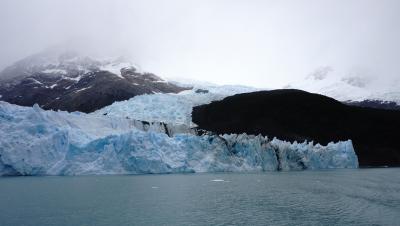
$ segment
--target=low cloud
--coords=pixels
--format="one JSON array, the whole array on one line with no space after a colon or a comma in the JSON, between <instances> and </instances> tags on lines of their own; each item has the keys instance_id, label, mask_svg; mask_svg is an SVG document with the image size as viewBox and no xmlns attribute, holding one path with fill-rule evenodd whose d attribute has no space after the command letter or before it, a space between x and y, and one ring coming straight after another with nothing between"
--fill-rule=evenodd
<instances>
[{"instance_id":1,"label":"low cloud","mask_svg":"<svg viewBox=\"0 0 400 226\"><path fill-rule=\"evenodd\" d=\"M0 69L23 57L40 51L49 47L62 44L88 52L105 55L128 55L146 70L168 77L182 77L209 81L224 84L234 83L262 87L278 87L303 78L320 66L331 66L338 76L345 76L351 73L387 81L400 77L399 61L400 57L400 15L400 2L395 0L331 0L267 1L255 0L249 1L223 0L217 1L163 0L130 1L82 0L38 0L34 1L12 0L1 0L0 5Z\"/></svg>"}]
</instances>

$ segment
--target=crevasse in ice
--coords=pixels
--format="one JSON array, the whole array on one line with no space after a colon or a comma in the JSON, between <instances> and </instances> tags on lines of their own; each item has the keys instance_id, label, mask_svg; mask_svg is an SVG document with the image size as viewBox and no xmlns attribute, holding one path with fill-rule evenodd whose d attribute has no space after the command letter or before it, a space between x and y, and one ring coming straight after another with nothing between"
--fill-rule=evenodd
<instances>
[{"instance_id":1,"label":"crevasse in ice","mask_svg":"<svg viewBox=\"0 0 400 226\"><path fill-rule=\"evenodd\" d=\"M310 143L292 143L260 136L242 134L218 135L207 134L202 136L196 135L196 131L185 125L169 125L162 123L150 123L119 117L108 117L101 115L47 111L42 110L36 105L32 107L21 107L0 101L0 175L72 175L95 174L132 174L155 173L194 172L251 171L293 170L308 169L349 168L358 168L358 161L351 141L331 143L326 146Z\"/></svg>"}]
</instances>

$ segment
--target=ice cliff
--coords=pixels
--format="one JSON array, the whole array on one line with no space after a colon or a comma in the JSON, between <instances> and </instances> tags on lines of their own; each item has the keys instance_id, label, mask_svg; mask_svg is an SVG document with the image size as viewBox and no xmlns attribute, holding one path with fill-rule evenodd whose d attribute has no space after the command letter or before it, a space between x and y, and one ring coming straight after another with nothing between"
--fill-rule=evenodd
<instances>
[{"instance_id":1,"label":"ice cliff","mask_svg":"<svg viewBox=\"0 0 400 226\"><path fill-rule=\"evenodd\" d=\"M151 123L119 117L109 117L101 115L91 115L80 113L45 111L36 105L32 107L21 107L0 101L0 175L72 175L95 174L131 174L154 173L195 172L248 171L263 171L340 168L358 168L358 161L351 141L331 143L326 146L311 143L291 143L265 137L242 134L220 135L209 134L201 135L196 135L196 130L183 125L168 125L164 123Z\"/></svg>"}]
</instances>

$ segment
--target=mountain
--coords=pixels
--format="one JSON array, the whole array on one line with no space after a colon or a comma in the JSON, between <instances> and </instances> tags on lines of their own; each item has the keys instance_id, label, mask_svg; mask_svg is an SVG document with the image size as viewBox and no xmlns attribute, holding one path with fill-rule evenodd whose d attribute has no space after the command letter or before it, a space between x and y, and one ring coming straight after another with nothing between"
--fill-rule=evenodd
<instances>
[{"instance_id":1,"label":"mountain","mask_svg":"<svg viewBox=\"0 0 400 226\"><path fill-rule=\"evenodd\" d=\"M126 100L137 95L157 93L176 93L188 89L168 82L153 74L141 71L138 67L123 58L107 59L100 59L88 56L84 56L74 52L62 52L49 50L23 59L4 69L0 74L0 100L19 105L26 106L31 106L37 103L44 109L48 109L72 111L91 112L111 104L116 101Z\"/></svg>"},{"instance_id":2,"label":"mountain","mask_svg":"<svg viewBox=\"0 0 400 226\"><path fill-rule=\"evenodd\" d=\"M364 76L360 73L341 73L335 70L331 67L327 66L325 67L320 67L310 74L305 79L290 84L284 87L286 89L298 89L331 97L344 103L358 106L398 110L400 107L400 80L395 80L391 81L387 80L383 81L378 78L375 78Z\"/></svg>"},{"instance_id":3,"label":"mountain","mask_svg":"<svg viewBox=\"0 0 400 226\"><path fill-rule=\"evenodd\" d=\"M375 108L379 109L396 110L400 110L400 105L393 101L372 100L370 100L366 99L368 100L358 101L353 101L343 102L349 105L362 107Z\"/></svg>"},{"instance_id":4,"label":"mountain","mask_svg":"<svg viewBox=\"0 0 400 226\"><path fill-rule=\"evenodd\" d=\"M192 119L201 129L212 131L218 134L229 133L244 133L256 135L260 134L271 137L275 136L285 140L301 142L305 140L326 144L332 141L337 141L351 139L358 157L360 166L400 166L400 134L398 130L400 126L400 111L368 108L352 106L347 105L328 97L303 91L287 89L289 90L282 90L265 91L241 94L228 97L220 101L216 101L206 105L198 106L193 108Z\"/></svg>"}]
</instances>

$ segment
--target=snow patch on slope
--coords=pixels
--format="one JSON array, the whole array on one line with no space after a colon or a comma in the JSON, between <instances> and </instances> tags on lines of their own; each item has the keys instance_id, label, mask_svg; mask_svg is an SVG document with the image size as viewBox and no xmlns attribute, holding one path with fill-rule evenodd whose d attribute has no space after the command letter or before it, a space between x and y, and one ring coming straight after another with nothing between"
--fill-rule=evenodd
<instances>
[{"instance_id":1,"label":"snow patch on slope","mask_svg":"<svg viewBox=\"0 0 400 226\"><path fill-rule=\"evenodd\" d=\"M47 69L42 71L43 73L52 74L67 74L67 71L62 69Z\"/></svg>"},{"instance_id":2,"label":"snow patch on slope","mask_svg":"<svg viewBox=\"0 0 400 226\"><path fill-rule=\"evenodd\" d=\"M103 71L108 71L114 74L123 79L124 78L121 74L121 69L124 68L128 68L134 66L130 63L126 62L119 62L117 63L113 62L111 63L107 63L100 66L100 70Z\"/></svg>"}]
</instances>

